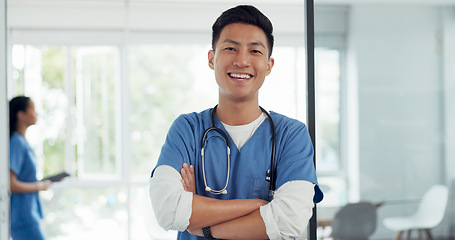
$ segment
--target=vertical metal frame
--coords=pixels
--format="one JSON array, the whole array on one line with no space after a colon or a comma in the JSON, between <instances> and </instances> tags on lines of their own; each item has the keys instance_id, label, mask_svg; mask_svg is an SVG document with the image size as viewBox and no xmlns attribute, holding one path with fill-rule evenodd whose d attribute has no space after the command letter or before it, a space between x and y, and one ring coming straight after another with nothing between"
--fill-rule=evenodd
<instances>
[{"instance_id":1,"label":"vertical metal frame","mask_svg":"<svg viewBox=\"0 0 455 240\"><path fill-rule=\"evenodd\" d=\"M306 43L305 45L306 49L307 75L307 107L308 111L307 118L307 124L311 140L313 144L314 151L313 162L316 168L316 149L315 118L315 79L314 56L314 0L305 0L305 18L306 23L305 36ZM317 228L316 205L313 209L313 215L309 221L308 228L308 240L317 240L316 232Z\"/></svg>"}]
</instances>

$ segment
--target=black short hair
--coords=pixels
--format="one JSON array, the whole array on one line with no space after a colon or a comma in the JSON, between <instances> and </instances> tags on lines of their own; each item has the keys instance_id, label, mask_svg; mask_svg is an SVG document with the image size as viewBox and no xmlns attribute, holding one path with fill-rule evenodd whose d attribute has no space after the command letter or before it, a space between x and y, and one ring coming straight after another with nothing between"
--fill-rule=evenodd
<instances>
[{"instance_id":1,"label":"black short hair","mask_svg":"<svg viewBox=\"0 0 455 240\"><path fill-rule=\"evenodd\" d=\"M222 29L227 25L234 23L239 23L250 24L258 27L263 30L266 36L268 43L269 53L269 57L271 56L273 48L274 41L273 32L273 27L271 21L261 12L255 7L250 5L240 5L225 11L219 16L215 22L212 27L212 49L215 50L215 46L220 36Z\"/></svg>"}]
</instances>

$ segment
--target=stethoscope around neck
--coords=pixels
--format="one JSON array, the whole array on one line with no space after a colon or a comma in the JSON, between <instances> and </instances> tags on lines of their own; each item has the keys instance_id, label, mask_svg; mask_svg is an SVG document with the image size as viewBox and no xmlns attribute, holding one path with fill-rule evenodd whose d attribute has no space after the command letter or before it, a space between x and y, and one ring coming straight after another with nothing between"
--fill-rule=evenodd
<instances>
[{"instance_id":1,"label":"stethoscope around neck","mask_svg":"<svg viewBox=\"0 0 455 240\"><path fill-rule=\"evenodd\" d=\"M201 148L202 166L203 178L205 186L205 191L209 192L216 195L227 194L227 188L229 183L230 171L230 145L228 135L222 130L216 127L215 126L215 119L216 109L218 105L217 105L211 110L211 115L212 127L205 130L201 140ZM221 189L217 190L210 188L207 183L205 171L205 158L204 154L206 142L212 137L220 137L217 135L208 136L209 131L215 131L221 134L226 146L227 150L227 174L225 186ZM260 108L267 116L271 124L272 136L272 142L271 163L270 168L267 170L265 178L269 183L269 197L272 198L276 187L275 184L274 172L275 158L275 146L276 142L275 129L274 123L269 113L261 107Z\"/></svg>"}]
</instances>

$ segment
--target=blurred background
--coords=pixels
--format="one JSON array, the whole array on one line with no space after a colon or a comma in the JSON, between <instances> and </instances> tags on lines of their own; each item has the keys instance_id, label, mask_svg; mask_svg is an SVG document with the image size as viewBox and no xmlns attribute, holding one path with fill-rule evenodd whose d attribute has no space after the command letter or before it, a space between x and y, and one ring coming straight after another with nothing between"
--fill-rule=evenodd
<instances>
[{"instance_id":1,"label":"blurred background","mask_svg":"<svg viewBox=\"0 0 455 240\"><path fill-rule=\"evenodd\" d=\"M29 129L27 138L37 154L40 178L64 170L70 173L72 177L54 185L51 190L41 193L45 211L44 228L49 239L175 239L176 232L162 230L156 223L148 195L148 179L157 159L169 126L180 113L197 112L214 106L217 101L217 85L207 63L207 53L211 46L211 26L222 11L239 4L254 4L270 18L274 25L276 42L273 54L275 67L262 88L260 103L265 109L279 112L306 122L307 100L305 49L305 8L303 0L230 1L152 0L7 0L7 87L8 99L21 94L30 96L35 102L39 116L38 124ZM375 230L370 239L392 239L397 233L383 225L384 218L409 215L415 212L425 192L433 185L442 184L451 189L443 221L431 232L439 239L455 239L455 205L453 198L455 171L455 65L455 1L365 0L315 0L316 146L318 179L326 198L317 206L318 238L331 238L332 222L337 212L349 203L366 202L377 204Z\"/></svg>"}]
</instances>

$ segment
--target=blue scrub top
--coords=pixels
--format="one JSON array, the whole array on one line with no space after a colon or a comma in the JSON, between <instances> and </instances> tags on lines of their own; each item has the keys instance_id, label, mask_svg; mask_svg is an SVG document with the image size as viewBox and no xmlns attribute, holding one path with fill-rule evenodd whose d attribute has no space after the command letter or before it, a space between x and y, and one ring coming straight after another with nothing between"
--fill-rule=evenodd
<instances>
[{"instance_id":1,"label":"blue scrub top","mask_svg":"<svg viewBox=\"0 0 455 240\"><path fill-rule=\"evenodd\" d=\"M179 173L183 163L193 165L195 170L196 190L198 195L219 199L246 199L257 198L268 200L268 192L269 184L265 179L267 170L271 167L272 131L269 119L265 120L239 151L230 137L229 138L231 157L229 184L227 188L227 194L215 195L205 191L201 159L201 141L203 133L207 128L212 127L211 114L212 108L199 113L193 113L181 115L175 120L169 131L156 166L166 165L173 166ZM305 180L315 184L315 195L313 200L316 204L322 200L323 195L318 185L313 160L313 148L308 131L304 123L271 111L270 115L273 120L276 130L276 157L275 161L276 183L276 190L288 181L299 180ZM219 133L215 131L210 131L205 148L205 172L208 186L215 190L219 190L225 187L227 171L227 156L226 143ZM186 231L179 233L178 239L196 238ZM219 119L215 116L215 126L228 134Z\"/></svg>"},{"instance_id":2,"label":"blue scrub top","mask_svg":"<svg viewBox=\"0 0 455 240\"><path fill-rule=\"evenodd\" d=\"M11 193L11 234L15 240L16 231L19 235L27 236L28 233L23 231L30 231L28 239L32 239L29 237L36 235L36 232L39 231L39 223L43 216L40 199L38 192L34 192L30 193ZM16 174L19 181L26 182L37 182L36 173L35 155L34 155L33 151L23 136L15 132L10 138L10 170ZM42 239L41 237L33 239Z\"/></svg>"}]
</instances>

